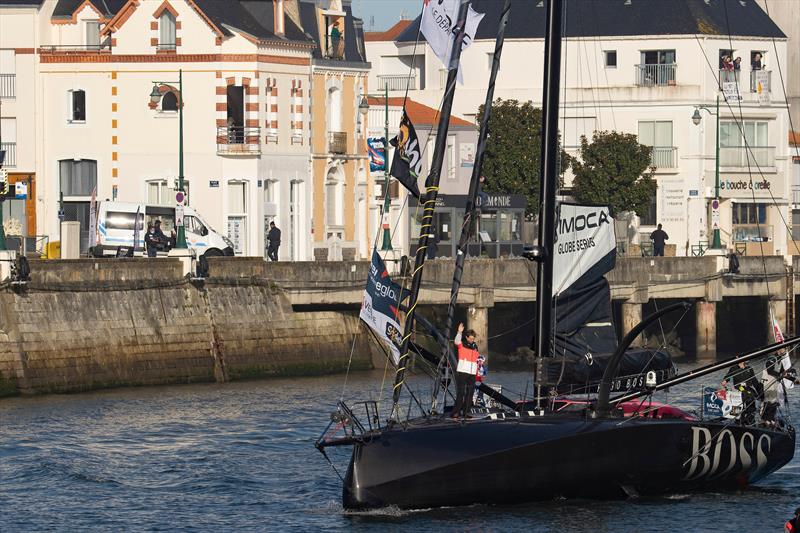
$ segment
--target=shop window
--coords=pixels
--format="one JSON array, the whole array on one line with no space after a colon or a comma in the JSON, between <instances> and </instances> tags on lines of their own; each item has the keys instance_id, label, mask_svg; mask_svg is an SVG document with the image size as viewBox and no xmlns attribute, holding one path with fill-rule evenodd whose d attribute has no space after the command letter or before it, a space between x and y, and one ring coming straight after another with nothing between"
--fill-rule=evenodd
<instances>
[{"instance_id":1,"label":"shop window","mask_svg":"<svg viewBox=\"0 0 800 533\"><path fill-rule=\"evenodd\" d=\"M763 203L734 203L732 211L732 220L733 226L732 236L734 242L767 240L769 236L769 229L767 226L767 204Z\"/></svg>"}]
</instances>

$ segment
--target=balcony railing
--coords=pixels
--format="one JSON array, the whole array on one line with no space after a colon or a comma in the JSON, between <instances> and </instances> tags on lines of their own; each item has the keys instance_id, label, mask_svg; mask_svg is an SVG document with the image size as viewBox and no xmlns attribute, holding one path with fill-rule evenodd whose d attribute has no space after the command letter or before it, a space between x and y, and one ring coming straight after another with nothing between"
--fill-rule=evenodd
<instances>
[{"instance_id":1,"label":"balcony railing","mask_svg":"<svg viewBox=\"0 0 800 533\"><path fill-rule=\"evenodd\" d=\"M329 34L328 36L328 43L326 47L325 54L326 59L340 60L344 60L344 41L341 37L337 40L335 42Z\"/></svg>"},{"instance_id":2,"label":"balcony railing","mask_svg":"<svg viewBox=\"0 0 800 533\"><path fill-rule=\"evenodd\" d=\"M652 86L669 86L676 85L676 73L677 63L668 63L666 64L643 64L635 65L636 85L649 87Z\"/></svg>"},{"instance_id":3,"label":"balcony railing","mask_svg":"<svg viewBox=\"0 0 800 533\"><path fill-rule=\"evenodd\" d=\"M752 70L750 73L750 91L754 93L759 93L759 81L761 81L761 92L771 93L771 71L765 70Z\"/></svg>"},{"instance_id":4,"label":"balcony railing","mask_svg":"<svg viewBox=\"0 0 800 533\"><path fill-rule=\"evenodd\" d=\"M718 71L719 89L723 90L725 83L739 83L741 75L739 70L730 70L720 69Z\"/></svg>"},{"instance_id":5,"label":"balcony railing","mask_svg":"<svg viewBox=\"0 0 800 533\"><path fill-rule=\"evenodd\" d=\"M765 146L730 146L726 147L720 147L720 167L746 168L751 167L755 168L760 167L773 167L775 163L775 147Z\"/></svg>"},{"instance_id":6,"label":"balcony railing","mask_svg":"<svg viewBox=\"0 0 800 533\"><path fill-rule=\"evenodd\" d=\"M345 154L347 149L347 132L339 132L329 131L328 134L328 152L336 154Z\"/></svg>"},{"instance_id":7,"label":"balcony railing","mask_svg":"<svg viewBox=\"0 0 800 533\"><path fill-rule=\"evenodd\" d=\"M175 42L171 42L173 43L158 43L157 48L158 51L175 51L177 47Z\"/></svg>"},{"instance_id":8,"label":"balcony railing","mask_svg":"<svg viewBox=\"0 0 800 533\"><path fill-rule=\"evenodd\" d=\"M261 129L258 127L217 127L217 153L229 155L259 155L261 152Z\"/></svg>"},{"instance_id":9,"label":"balcony railing","mask_svg":"<svg viewBox=\"0 0 800 533\"><path fill-rule=\"evenodd\" d=\"M0 74L0 98L16 98L16 74Z\"/></svg>"},{"instance_id":10,"label":"balcony railing","mask_svg":"<svg viewBox=\"0 0 800 533\"><path fill-rule=\"evenodd\" d=\"M388 88L391 91L396 91L413 90L417 90L416 79L416 75L404 75L378 75L380 89Z\"/></svg>"},{"instance_id":11,"label":"balcony railing","mask_svg":"<svg viewBox=\"0 0 800 533\"><path fill-rule=\"evenodd\" d=\"M41 46L39 50L43 53L66 53L101 52L111 52L111 44L110 39L107 39L101 43L93 44L81 44L59 45L47 45Z\"/></svg>"},{"instance_id":12,"label":"balcony railing","mask_svg":"<svg viewBox=\"0 0 800 533\"><path fill-rule=\"evenodd\" d=\"M5 151L5 158L2 167L7 168L16 167L16 142L4 142L0 144L0 150Z\"/></svg>"},{"instance_id":13,"label":"balcony railing","mask_svg":"<svg viewBox=\"0 0 800 533\"><path fill-rule=\"evenodd\" d=\"M652 147L651 162L652 165L659 169L677 168L677 147L668 147L657 146Z\"/></svg>"}]
</instances>

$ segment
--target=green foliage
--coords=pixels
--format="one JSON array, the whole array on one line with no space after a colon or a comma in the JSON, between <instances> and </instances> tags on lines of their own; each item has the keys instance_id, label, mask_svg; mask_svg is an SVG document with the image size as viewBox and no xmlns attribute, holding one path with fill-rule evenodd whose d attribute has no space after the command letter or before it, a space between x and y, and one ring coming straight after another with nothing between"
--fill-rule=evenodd
<instances>
[{"instance_id":1,"label":"green foliage","mask_svg":"<svg viewBox=\"0 0 800 533\"><path fill-rule=\"evenodd\" d=\"M492 113L489 125L489 132L482 170L487 179L485 191L491 193L522 194L527 196L527 206L526 213L529 217L538 213L539 203L542 114L541 109L534 108L530 101L522 103L512 99L508 100L496 99L492 105ZM484 105L481 105L477 117L482 118ZM568 156L562 152L563 161L568 161Z\"/></svg>"},{"instance_id":2,"label":"green foliage","mask_svg":"<svg viewBox=\"0 0 800 533\"><path fill-rule=\"evenodd\" d=\"M605 204L610 206L612 213L618 213L624 211L634 211L640 216L646 213L650 204L650 199L658 186L652 176L655 167L651 166L651 148L640 144L636 135L610 131L600 131L593 134L591 144L583 136L581 140L581 157L570 161L572 171L574 175L573 188L575 198L581 203Z\"/></svg>"}]
</instances>

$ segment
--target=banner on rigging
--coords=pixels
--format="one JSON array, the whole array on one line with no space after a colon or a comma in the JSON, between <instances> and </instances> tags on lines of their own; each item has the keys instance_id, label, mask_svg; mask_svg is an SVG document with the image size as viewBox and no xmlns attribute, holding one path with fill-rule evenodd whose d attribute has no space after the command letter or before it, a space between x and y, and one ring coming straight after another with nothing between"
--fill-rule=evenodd
<instances>
[{"instance_id":1,"label":"banner on rigging","mask_svg":"<svg viewBox=\"0 0 800 533\"><path fill-rule=\"evenodd\" d=\"M424 4L420 26L421 31L435 54L450 71L459 65L451 64L450 55L455 37L454 28L457 21L459 8L461 0L424 0ZM462 47L462 51L472 43L484 14L475 12L470 5L465 28L465 34ZM463 83L461 69L458 71L458 82Z\"/></svg>"},{"instance_id":2,"label":"banner on rigging","mask_svg":"<svg viewBox=\"0 0 800 533\"><path fill-rule=\"evenodd\" d=\"M401 290L400 286L393 282L390 278L384 263L375 248L372 255L372 261L359 317L390 347L394 363L398 364L400 355L398 347L401 341L401 333L397 319L398 311L397 307Z\"/></svg>"},{"instance_id":3,"label":"banner on rigging","mask_svg":"<svg viewBox=\"0 0 800 533\"><path fill-rule=\"evenodd\" d=\"M377 171L384 171L386 167L386 139L382 138L367 138L368 151L370 160L370 171L374 172Z\"/></svg>"},{"instance_id":4,"label":"banner on rigging","mask_svg":"<svg viewBox=\"0 0 800 533\"><path fill-rule=\"evenodd\" d=\"M775 317L770 305L770 316L772 321L774 338L776 343L781 342L785 340L778 322ZM791 367L791 360L788 352L784 348L783 353L783 358L781 359L781 363L784 370L789 370ZM787 390L794 387L794 380L784 378L783 383Z\"/></svg>"},{"instance_id":5,"label":"banner on rigging","mask_svg":"<svg viewBox=\"0 0 800 533\"><path fill-rule=\"evenodd\" d=\"M557 295L565 291L584 275L591 272L599 278L614 267L616 244L613 219L608 208L609 207L561 203L559 209L554 247L553 286L553 294Z\"/></svg>"},{"instance_id":6,"label":"banner on rigging","mask_svg":"<svg viewBox=\"0 0 800 533\"><path fill-rule=\"evenodd\" d=\"M421 147L415 129L404 109L398 135L389 142L395 149L390 174L399 181L416 197L420 198L420 192L417 183L417 179L422 169Z\"/></svg>"}]
</instances>

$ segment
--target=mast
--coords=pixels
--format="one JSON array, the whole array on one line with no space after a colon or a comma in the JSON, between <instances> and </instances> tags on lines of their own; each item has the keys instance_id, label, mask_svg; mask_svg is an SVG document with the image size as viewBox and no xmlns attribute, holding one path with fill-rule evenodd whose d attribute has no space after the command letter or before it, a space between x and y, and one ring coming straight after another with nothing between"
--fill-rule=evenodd
<instances>
[{"instance_id":1,"label":"mast","mask_svg":"<svg viewBox=\"0 0 800 533\"><path fill-rule=\"evenodd\" d=\"M510 12L511 0L505 0L501 13L489 82L485 100L476 157L471 178L460 239L457 247L455 268L448 307L444 336L446 340L450 339L452 334L456 304L459 292L468 242L473 233L476 211L475 205L479 189L479 179L481 175L488 134L488 126L490 118L497 74L499 70L500 62L504 41L505 32ZM456 362L449 343L443 347L443 357L448 357L453 367Z\"/></svg>"},{"instance_id":2,"label":"mast","mask_svg":"<svg viewBox=\"0 0 800 533\"><path fill-rule=\"evenodd\" d=\"M446 148L447 135L453 102L466 22L471 0L460 0L458 16L453 30L455 35L450 54L450 61L445 94L441 109L434 151L430 170L426 180L423 204L423 215L408 304L408 308L400 350L400 356L394 383L392 417L396 414L400 394L404 380L404 375L409 356L408 348L413 326L417 300L422 278L422 271L430 238L433 236L433 218L444 153Z\"/></svg>"},{"instance_id":3,"label":"mast","mask_svg":"<svg viewBox=\"0 0 800 533\"><path fill-rule=\"evenodd\" d=\"M536 295L537 317L536 327L537 387L537 408L540 408L542 381L542 358L550 355L552 320L551 315L552 301L553 250L555 223L555 200L557 177L557 164L560 153L558 139L558 126L562 29L561 25L563 4L561 0L548 0L546 14L545 65L542 106L543 120L541 143L539 228L538 236L539 260L537 267L537 290Z\"/></svg>"}]
</instances>

